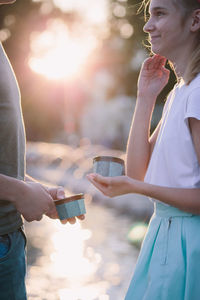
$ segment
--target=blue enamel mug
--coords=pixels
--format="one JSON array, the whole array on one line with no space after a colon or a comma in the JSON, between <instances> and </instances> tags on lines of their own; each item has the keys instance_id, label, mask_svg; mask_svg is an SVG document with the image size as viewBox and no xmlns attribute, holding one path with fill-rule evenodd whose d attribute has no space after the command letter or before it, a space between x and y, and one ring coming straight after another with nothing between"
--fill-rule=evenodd
<instances>
[{"instance_id":1,"label":"blue enamel mug","mask_svg":"<svg viewBox=\"0 0 200 300\"><path fill-rule=\"evenodd\" d=\"M93 159L93 172L96 173L100 174L100 175L108 177L121 176L125 174L124 160L121 159L121 158L110 156L98 156Z\"/></svg>"},{"instance_id":2,"label":"blue enamel mug","mask_svg":"<svg viewBox=\"0 0 200 300\"><path fill-rule=\"evenodd\" d=\"M86 212L84 201L84 194L77 194L60 200L56 200L55 203L58 214L60 220L63 220L71 218L85 214Z\"/></svg>"}]
</instances>

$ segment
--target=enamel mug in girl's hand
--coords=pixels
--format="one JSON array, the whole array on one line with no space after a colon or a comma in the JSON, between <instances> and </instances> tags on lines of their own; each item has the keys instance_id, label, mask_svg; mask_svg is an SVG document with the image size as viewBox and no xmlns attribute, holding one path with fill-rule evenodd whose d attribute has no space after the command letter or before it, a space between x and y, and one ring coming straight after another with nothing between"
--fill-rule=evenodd
<instances>
[{"instance_id":1,"label":"enamel mug in girl's hand","mask_svg":"<svg viewBox=\"0 0 200 300\"><path fill-rule=\"evenodd\" d=\"M58 214L60 220L63 220L71 218L82 215L84 215L86 212L84 201L84 195L82 194L77 194L60 200L56 200L55 203Z\"/></svg>"},{"instance_id":2,"label":"enamel mug in girl's hand","mask_svg":"<svg viewBox=\"0 0 200 300\"><path fill-rule=\"evenodd\" d=\"M124 175L124 161L121 159L117 157L107 156L98 156L93 159L93 172L96 173L97 173L103 176L109 177L120 176Z\"/></svg>"}]
</instances>

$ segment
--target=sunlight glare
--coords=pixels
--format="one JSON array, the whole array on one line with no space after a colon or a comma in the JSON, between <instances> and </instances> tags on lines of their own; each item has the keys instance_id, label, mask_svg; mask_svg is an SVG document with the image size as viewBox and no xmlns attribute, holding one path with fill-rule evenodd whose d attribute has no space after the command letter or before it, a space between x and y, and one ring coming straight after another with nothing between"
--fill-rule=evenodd
<instances>
[{"instance_id":1,"label":"sunlight glare","mask_svg":"<svg viewBox=\"0 0 200 300\"><path fill-rule=\"evenodd\" d=\"M29 59L29 65L31 69L37 73L41 74L49 79L60 80L58 79L72 78L80 73L92 51L97 47L97 41L94 36L89 35L88 32L86 32L77 36L72 36L69 31L66 25L60 20L56 19L57 20L51 20L47 29L47 30L42 33L36 33L32 34L31 41L31 47L32 53Z\"/></svg>"},{"instance_id":2,"label":"sunlight glare","mask_svg":"<svg viewBox=\"0 0 200 300\"><path fill-rule=\"evenodd\" d=\"M108 7L109 3L108 0L100 0L96 1L92 0L84 0L86 1L78 0L70 0L66 1L60 0L53 0L54 5L61 9L61 10L65 12L74 11L79 12L81 16L89 22L90 22L94 24L104 23L107 21L109 8L108 10Z\"/></svg>"},{"instance_id":3,"label":"sunlight glare","mask_svg":"<svg viewBox=\"0 0 200 300\"><path fill-rule=\"evenodd\" d=\"M106 294L102 294L102 290L104 290L107 288L107 284L104 282L101 283L96 285L88 285L85 287L75 287L72 289L63 289L59 291L59 294L60 300L64 300L68 299L73 300L79 300L77 299L84 300L108 300L111 298L107 295Z\"/></svg>"},{"instance_id":4,"label":"sunlight glare","mask_svg":"<svg viewBox=\"0 0 200 300\"><path fill-rule=\"evenodd\" d=\"M90 255L87 255L87 249L85 249L84 241L90 239L92 235L91 231L86 229L82 229L80 223L78 222L72 226L67 224L65 225L57 224L57 230L52 236L52 240L54 247L55 251L51 255L51 259L53 267L53 271L56 276L61 277L66 277L72 282L84 282L93 275L96 271L101 260L101 256L97 253L93 252L91 256L91 251L89 251Z\"/></svg>"}]
</instances>

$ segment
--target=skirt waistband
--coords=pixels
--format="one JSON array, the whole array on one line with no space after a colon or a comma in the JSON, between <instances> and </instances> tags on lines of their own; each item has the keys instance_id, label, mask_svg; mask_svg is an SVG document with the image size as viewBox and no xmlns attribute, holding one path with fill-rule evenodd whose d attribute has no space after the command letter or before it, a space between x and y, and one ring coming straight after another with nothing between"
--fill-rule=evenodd
<instances>
[{"instance_id":1,"label":"skirt waistband","mask_svg":"<svg viewBox=\"0 0 200 300\"><path fill-rule=\"evenodd\" d=\"M156 216L168 218L169 217L192 217L193 215L193 214L182 211L177 208L176 208L172 206L161 204L163 203L156 202L154 205L154 213Z\"/></svg>"}]
</instances>

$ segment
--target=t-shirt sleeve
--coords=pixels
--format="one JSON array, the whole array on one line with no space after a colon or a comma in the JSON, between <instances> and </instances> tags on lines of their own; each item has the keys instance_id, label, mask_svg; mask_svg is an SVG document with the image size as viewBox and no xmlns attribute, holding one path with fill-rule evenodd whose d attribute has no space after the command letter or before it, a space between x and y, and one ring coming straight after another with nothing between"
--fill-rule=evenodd
<instances>
[{"instance_id":1,"label":"t-shirt sleeve","mask_svg":"<svg viewBox=\"0 0 200 300\"><path fill-rule=\"evenodd\" d=\"M187 100L186 111L185 115L185 119L192 118L194 118L200 120L200 87L192 91Z\"/></svg>"}]
</instances>

